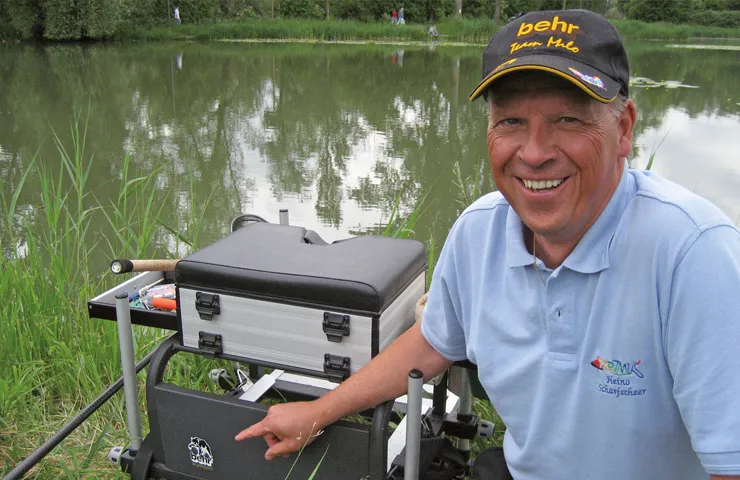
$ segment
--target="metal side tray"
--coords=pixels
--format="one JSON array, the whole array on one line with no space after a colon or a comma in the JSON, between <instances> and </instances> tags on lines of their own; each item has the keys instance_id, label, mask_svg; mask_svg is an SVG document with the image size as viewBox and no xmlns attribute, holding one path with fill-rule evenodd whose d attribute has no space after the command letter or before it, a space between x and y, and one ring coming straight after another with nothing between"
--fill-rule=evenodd
<instances>
[{"instance_id":1,"label":"metal side tray","mask_svg":"<svg viewBox=\"0 0 740 480\"><path fill-rule=\"evenodd\" d=\"M151 271L138 274L105 292L88 301L88 311L90 318L95 318L116 321L116 295L126 291L130 296L147 286L157 283L174 283L174 272ZM133 324L178 331L179 325L176 312L149 310L140 308L131 308L131 323Z\"/></svg>"}]
</instances>

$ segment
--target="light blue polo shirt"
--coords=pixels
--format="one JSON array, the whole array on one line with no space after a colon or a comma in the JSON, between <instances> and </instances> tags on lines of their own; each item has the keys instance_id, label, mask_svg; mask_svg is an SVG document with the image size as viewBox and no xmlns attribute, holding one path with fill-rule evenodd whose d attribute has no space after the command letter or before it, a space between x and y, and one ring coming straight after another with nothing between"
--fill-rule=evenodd
<instances>
[{"instance_id":1,"label":"light blue polo shirt","mask_svg":"<svg viewBox=\"0 0 740 480\"><path fill-rule=\"evenodd\" d=\"M487 195L468 208L452 227L436 266L421 329L428 342L450 361L468 358L478 365L480 380L507 427L504 443L506 459L515 480L705 480L712 474L740 475L740 233L716 206L653 173L626 169L605 210L560 267L550 271L538 260L542 280L523 241L521 220L498 191Z\"/></svg>"}]
</instances>

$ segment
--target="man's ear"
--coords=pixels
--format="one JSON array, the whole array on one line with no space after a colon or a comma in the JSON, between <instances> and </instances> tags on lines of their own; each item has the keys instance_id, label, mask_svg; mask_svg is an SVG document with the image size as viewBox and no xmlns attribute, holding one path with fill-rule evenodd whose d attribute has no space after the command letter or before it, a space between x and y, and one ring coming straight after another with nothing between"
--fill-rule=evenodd
<instances>
[{"instance_id":1,"label":"man's ear","mask_svg":"<svg viewBox=\"0 0 740 480\"><path fill-rule=\"evenodd\" d=\"M629 155L632 146L633 132L636 121L636 108L632 99L628 99L625 103L624 109L620 116L619 121L618 158L625 158Z\"/></svg>"}]
</instances>

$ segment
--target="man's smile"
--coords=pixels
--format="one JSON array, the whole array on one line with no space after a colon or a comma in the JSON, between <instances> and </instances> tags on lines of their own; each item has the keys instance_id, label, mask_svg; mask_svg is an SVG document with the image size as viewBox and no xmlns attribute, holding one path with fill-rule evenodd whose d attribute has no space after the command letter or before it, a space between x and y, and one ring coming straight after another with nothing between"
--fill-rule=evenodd
<instances>
[{"instance_id":1,"label":"man's smile","mask_svg":"<svg viewBox=\"0 0 740 480\"><path fill-rule=\"evenodd\" d=\"M566 177L546 179L530 179L518 177L517 178L520 184L524 187L527 192L537 194L541 194L553 192L560 189L560 187L571 177Z\"/></svg>"}]
</instances>

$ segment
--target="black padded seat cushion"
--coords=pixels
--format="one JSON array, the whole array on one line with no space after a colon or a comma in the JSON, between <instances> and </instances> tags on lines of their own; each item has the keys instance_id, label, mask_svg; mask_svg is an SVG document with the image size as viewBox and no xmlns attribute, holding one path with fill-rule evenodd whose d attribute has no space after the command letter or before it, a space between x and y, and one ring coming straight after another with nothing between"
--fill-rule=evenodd
<instances>
[{"instance_id":1,"label":"black padded seat cushion","mask_svg":"<svg viewBox=\"0 0 740 480\"><path fill-rule=\"evenodd\" d=\"M380 314L426 266L425 246L419 241L378 236L358 236L328 244L318 241L316 234L301 227L264 223L255 223L237 230L181 260L176 266L176 282L179 288L183 287L265 299L285 303L366 313Z\"/></svg>"}]
</instances>

